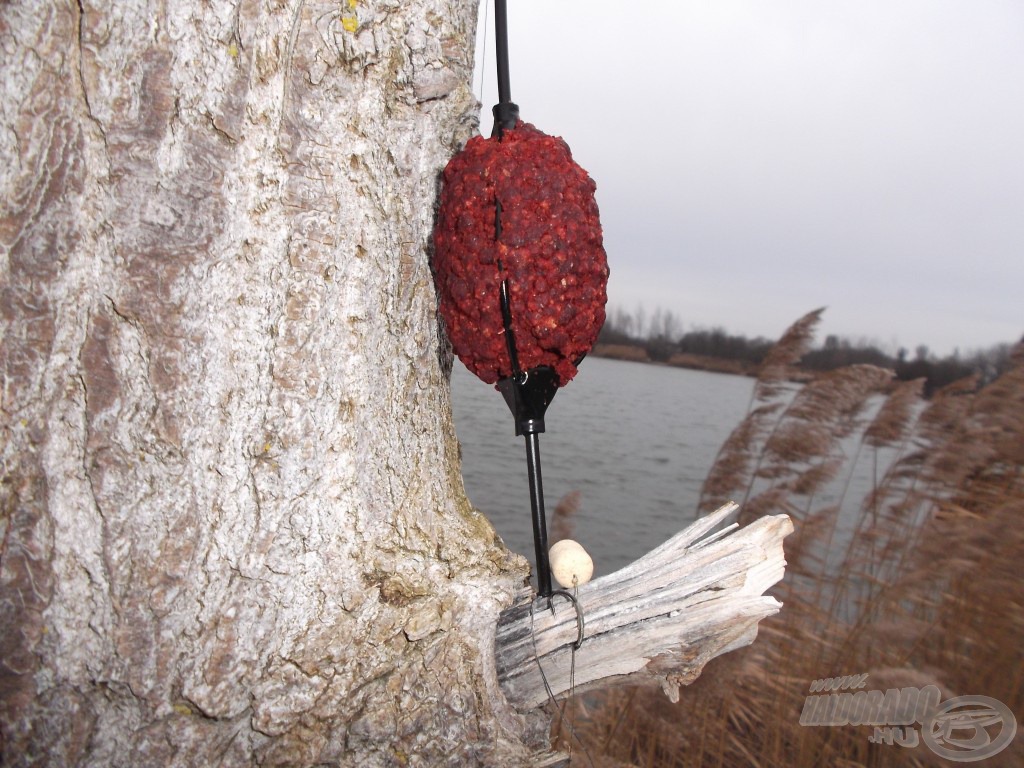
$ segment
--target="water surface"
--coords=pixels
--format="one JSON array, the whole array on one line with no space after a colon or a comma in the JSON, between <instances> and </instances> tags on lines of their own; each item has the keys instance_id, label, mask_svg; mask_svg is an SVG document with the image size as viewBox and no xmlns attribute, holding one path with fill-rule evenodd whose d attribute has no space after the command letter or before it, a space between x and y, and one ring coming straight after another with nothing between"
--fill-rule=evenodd
<instances>
[{"instance_id":1,"label":"water surface","mask_svg":"<svg viewBox=\"0 0 1024 768\"><path fill-rule=\"evenodd\" d=\"M751 378L588 357L574 380L557 394L546 414L546 432L539 437L548 521L562 495L578 489L583 499L576 517L574 536L595 557L595 576L614 571L666 540L695 519L701 485L723 441L745 415L754 384ZM451 382L455 425L462 448L463 474L467 492L474 505L486 515L509 547L533 560L533 545L524 438L515 436L515 423L502 397L494 388L479 381L456 360Z\"/></svg>"}]
</instances>

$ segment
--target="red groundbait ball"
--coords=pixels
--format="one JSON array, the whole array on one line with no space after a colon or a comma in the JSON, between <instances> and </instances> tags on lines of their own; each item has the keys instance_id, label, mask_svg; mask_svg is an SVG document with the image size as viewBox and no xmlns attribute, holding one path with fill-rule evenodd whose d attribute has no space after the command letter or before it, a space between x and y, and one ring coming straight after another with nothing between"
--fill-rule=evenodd
<instances>
[{"instance_id":1,"label":"red groundbait ball","mask_svg":"<svg viewBox=\"0 0 1024 768\"><path fill-rule=\"evenodd\" d=\"M501 281L508 280L513 335L520 369L526 371L539 366L552 366L562 386L575 376L577 362L591 349L604 322L608 271L593 181L572 159L568 145L560 138L548 136L527 123L519 122L514 129L506 129L501 139L474 137L445 169L435 236L434 274L440 297L440 310L455 352L471 372L489 384L513 374L505 333L500 296ZM500 236L496 236L497 208L500 203Z\"/></svg>"}]
</instances>

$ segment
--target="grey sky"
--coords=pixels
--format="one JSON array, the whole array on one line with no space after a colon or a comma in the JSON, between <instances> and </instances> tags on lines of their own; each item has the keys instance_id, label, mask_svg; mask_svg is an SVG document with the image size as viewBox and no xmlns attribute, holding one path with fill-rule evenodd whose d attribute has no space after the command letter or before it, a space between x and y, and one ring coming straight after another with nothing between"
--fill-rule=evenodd
<instances>
[{"instance_id":1,"label":"grey sky","mask_svg":"<svg viewBox=\"0 0 1024 768\"><path fill-rule=\"evenodd\" d=\"M633 3L567 0L509 0L511 94L525 120L568 141L575 158L596 180L611 272L609 293L612 306L672 309L686 328L719 325L735 333L773 337L809 309L828 306L820 332L875 340L891 350L925 344L941 354L1018 340L1024 332L1024 1L1017 0L721 0ZM490 132L490 108L497 100L494 70L493 5L488 1L482 130ZM478 36L478 97L483 46Z\"/></svg>"}]
</instances>

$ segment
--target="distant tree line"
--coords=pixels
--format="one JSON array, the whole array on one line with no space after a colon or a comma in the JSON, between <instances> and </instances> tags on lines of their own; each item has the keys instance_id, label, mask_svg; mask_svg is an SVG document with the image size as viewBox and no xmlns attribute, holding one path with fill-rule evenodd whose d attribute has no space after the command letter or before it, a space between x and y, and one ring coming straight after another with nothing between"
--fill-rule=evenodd
<instances>
[{"instance_id":1,"label":"distant tree line","mask_svg":"<svg viewBox=\"0 0 1024 768\"><path fill-rule=\"evenodd\" d=\"M632 313L619 307L611 307L597 343L641 347L651 361L668 362L675 356L686 355L739 362L749 366L758 366L775 342L760 336L752 339L729 333L721 327L697 328L684 332L681 320L671 311L658 308L649 314L641 305ZM917 346L912 357L907 348L900 348L894 357L868 341L855 341L830 334L821 346L810 351L801 361L801 367L815 371L830 370L853 364L870 364L892 369L899 380L925 379L926 394L954 381L974 375L987 384L1008 368L1011 343L1000 344L965 355L956 352L946 357L935 356L925 344Z\"/></svg>"}]
</instances>

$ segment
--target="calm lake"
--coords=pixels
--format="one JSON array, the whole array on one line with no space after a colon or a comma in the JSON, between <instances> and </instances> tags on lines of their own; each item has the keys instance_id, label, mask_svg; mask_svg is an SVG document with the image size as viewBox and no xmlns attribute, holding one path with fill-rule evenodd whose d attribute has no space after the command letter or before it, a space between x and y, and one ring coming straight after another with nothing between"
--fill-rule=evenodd
<instances>
[{"instance_id":1,"label":"calm lake","mask_svg":"<svg viewBox=\"0 0 1024 768\"><path fill-rule=\"evenodd\" d=\"M546 413L546 432L539 437L548 526L555 506L564 495L577 490L583 495L572 535L594 556L596 576L614 571L671 537L695 518L701 485L722 443L745 414L755 381L750 378L588 357L575 379L558 393ZM457 361L451 378L455 427L462 447L463 475L469 498L490 520L508 546L533 561L533 541L524 438L515 436L514 421L501 395L492 386L480 382Z\"/></svg>"}]
</instances>

